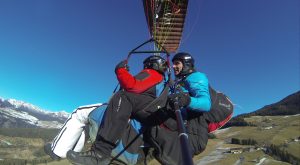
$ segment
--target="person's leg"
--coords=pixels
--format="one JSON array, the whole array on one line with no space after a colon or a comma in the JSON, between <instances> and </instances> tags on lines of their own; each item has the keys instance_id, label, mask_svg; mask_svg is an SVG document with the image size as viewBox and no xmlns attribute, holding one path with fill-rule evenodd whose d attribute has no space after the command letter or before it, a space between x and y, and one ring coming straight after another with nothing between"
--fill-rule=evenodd
<instances>
[{"instance_id":1,"label":"person's leg","mask_svg":"<svg viewBox=\"0 0 300 165\"><path fill-rule=\"evenodd\" d=\"M104 122L100 127L98 133L97 138L94 144L94 149L98 150L107 155L109 155L114 147L116 147L116 143L119 141L127 127L128 127L129 119L134 116L134 114L141 110L153 101L155 98L151 96L147 95L140 94L136 94L124 91L120 91L114 95L110 102L106 111Z\"/></svg>"},{"instance_id":2,"label":"person's leg","mask_svg":"<svg viewBox=\"0 0 300 165\"><path fill-rule=\"evenodd\" d=\"M156 152L155 156L158 161L163 164L177 165L182 164L183 159L180 140L178 136L177 126L175 126L176 120L171 118L164 123L164 127L158 126L152 129L151 134L150 142L156 147ZM207 123L205 119L201 113L188 113L189 116L194 115L194 117L190 117L187 123L187 129L189 145L192 156L200 153L204 151L206 147L208 140L208 129ZM156 143L157 144L153 144L153 142Z\"/></svg>"},{"instance_id":3,"label":"person's leg","mask_svg":"<svg viewBox=\"0 0 300 165\"><path fill-rule=\"evenodd\" d=\"M203 118L203 124L198 124L194 127L197 127L195 131L196 132L189 132L188 130L188 137L190 145L192 149L192 155L197 155L203 152L206 148L208 140L208 133L207 124L205 120Z\"/></svg>"},{"instance_id":4,"label":"person's leg","mask_svg":"<svg viewBox=\"0 0 300 165\"><path fill-rule=\"evenodd\" d=\"M93 149L89 150L90 151L83 152L77 153L79 152L70 151L67 153L67 157L73 164L80 165L100 165L98 164L104 165L109 164L112 160L112 163L119 162L123 162L120 164L136 164L141 155L143 144L144 144L143 139L140 133L141 129L141 126L139 122L132 120L131 119L123 134L116 146L112 151L112 152L109 158L102 155L97 152ZM96 122L91 122L94 123Z\"/></svg>"},{"instance_id":5,"label":"person's leg","mask_svg":"<svg viewBox=\"0 0 300 165\"><path fill-rule=\"evenodd\" d=\"M118 160L119 161L121 161L126 164L136 164L139 158L141 158L142 148L143 150L144 143L143 139L141 135L142 133L141 124L135 120L130 120L130 123L126 129L117 145L112 151L111 156ZM126 149L126 150L123 149L127 148Z\"/></svg>"},{"instance_id":6,"label":"person's leg","mask_svg":"<svg viewBox=\"0 0 300 165\"><path fill-rule=\"evenodd\" d=\"M103 121L104 122L100 125L96 139L91 149L87 152L77 153L73 151L69 151L67 154L67 158L74 164L107 164L110 162L111 158L110 158L112 151L117 145L125 131L129 124L129 120L132 115L139 110L140 110L151 102L154 98L148 95L137 94L125 92L123 91L119 91L112 97L107 107Z\"/></svg>"},{"instance_id":7,"label":"person's leg","mask_svg":"<svg viewBox=\"0 0 300 165\"><path fill-rule=\"evenodd\" d=\"M116 144L121 137L125 130L128 125L129 120L132 112L132 104L129 100L125 92L121 91L117 93L116 93L110 101L106 110L105 117L103 120L103 124L101 124L99 129L98 132L96 140L93 145L93 146L95 150L100 152L105 155L109 156L114 147L116 147Z\"/></svg>"},{"instance_id":8,"label":"person's leg","mask_svg":"<svg viewBox=\"0 0 300 165\"><path fill-rule=\"evenodd\" d=\"M108 164L111 160L110 156L113 148L116 147L117 142L121 137L125 130L128 125L129 119L132 111L132 107L131 103L126 96L123 91L119 91L113 95L109 102L105 111L104 117L102 123L99 128L97 135L96 140L93 144L91 149L85 152L75 152L71 150L67 152L67 156L68 160L74 164L81 165L90 164L88 165L99 164Z\"/></svg>"},{"instance_id":9,"label":"person's leg","mask_svg":"<svg viewBox=\"0 0 300 165\"><path fill-rule=\"evenodd\" d=\"M89 138L93 144L96 139L99 127L103 121L104 116L105 118L105 113L108 104L103 104L102 106L96 109L89 114L88 131L89 129Z\"/></svg>"},{"instance_id":10,"label":"person's leg","mask_svg":"<svg viewBox=\"0 0 300 165\"><path fill-rule=\"evenodd\" d=\"M188 111L188 118L187 125L187 129L186 129L189 136L189 140L192 150L192 154L195 155L199 154L205 150L208 140L208 123L203 113L199 112L192 111Z\"/></svg>"},{"instance_id":11,"label":"person's leg","mask_svg":"<svg viewBox=\"0 0 300 165\"><path fill-rule=\"evenodd\" d=\"M178 132L176 131L172 131L168 129L159 127L158 125L151 130L151 135L150 144L154 146L155 150L153 154L156 159L162 164L167 165L177 165L182 164L182 157L181 152L180 141L178 137Z\"/></svg>"},{"instance_id":12,"label":"person's leg","mask_svg":"<svg viewBox=\"0 0 300 165\"><path fill-rule=\"evenodd\" d=\"M71 150L80 151L81 151L84 145L85 136L84 133L83 129L85 125L86 125L88 121L88 117L89 113L101 105L102 104L97 104L95 105L80 107L73 111L73 112L66 121L64 125L58 134L51 143L51 144L47 143L45 146L45 150L47 154L48 154L55 159L55 155L61 158L65 158L66 156L67 151Z\"/></svg>"}]
</instances>

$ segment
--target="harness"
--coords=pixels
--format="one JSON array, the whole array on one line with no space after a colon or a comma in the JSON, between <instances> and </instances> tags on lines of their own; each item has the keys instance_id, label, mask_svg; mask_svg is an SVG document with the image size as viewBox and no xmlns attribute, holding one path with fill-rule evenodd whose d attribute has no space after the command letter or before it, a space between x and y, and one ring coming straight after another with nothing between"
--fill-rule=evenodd
<instances>
[{"instance_id":1,"label":"harness","mask_svg":"<svg viewBox=\"0 0 300 165\"><path fill-rule=\"evenodd\" d=\"M141 131L137 134L135 138L126 146L125 145L124 149L111 159L110 164L114 161L119 161L118 158L121 155L126 151L132 143L144 133L145 133L147 129L146 128L156 124L160 122L159 118L156 117L162 108L166 107L167 101L167 97L169 93L171 78L171 72L169 58L170 54L162 47L162 51L140 51L139 49L143 46L149 43L153 42L158 45L160 45L157 41L152 38L151 38L137 47L131 51L129 53L126 60L128 62L132 54L138 54L142 53L146 54L151 53L151 54L156 53L156 54L161 53L165 53L166 55L168 68L167 69L167 75L164 75L164 81L159 84L156 85L157 90L155 95L159 94L153 101L141 110L135 113L132 117L137 120L141 122L146 127L142 127ZM113 92L115 93L119 85L119 83ZM145 155L149 151L145 150L144 151Z\"/></svg>"}]
</instances>

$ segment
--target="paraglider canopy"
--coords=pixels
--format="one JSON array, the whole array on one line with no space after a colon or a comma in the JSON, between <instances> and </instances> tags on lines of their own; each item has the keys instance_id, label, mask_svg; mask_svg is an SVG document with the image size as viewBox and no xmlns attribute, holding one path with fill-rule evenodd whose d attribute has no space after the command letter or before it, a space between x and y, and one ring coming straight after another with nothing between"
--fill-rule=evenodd
<instances>
[{"instance_id":1,"label":"paraglider canopy","mask_svg":"<svg viewBox=\"0 0 300 165\"><path fill-rule=\"evenodd\" d=\"M157 50L161 50L161 45L169 52L176 52L179 46L183 30L185 17L187 12L188 0L143 0L144 9L149 29L151 35L160 45L156 45Z\"/></svg>"}]
</instances>

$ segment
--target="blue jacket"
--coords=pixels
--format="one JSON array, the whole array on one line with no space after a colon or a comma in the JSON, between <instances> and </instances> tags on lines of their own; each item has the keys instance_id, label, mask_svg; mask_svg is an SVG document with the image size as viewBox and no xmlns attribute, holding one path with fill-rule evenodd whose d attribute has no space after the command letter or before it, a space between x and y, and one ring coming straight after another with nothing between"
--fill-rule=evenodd
<instances>
[{"instance_id":1,"label":"blue jacket","mask_svg":"<svg viewBox=\"0 0 300 165\"><path fill-rule=\"evenodd\" d=\"M209 111L211 107L211 101L209 91L209 85L208 80L205 74L200 72L193 72L182 80L180 82L183 92L188 92L190 96L191 100L190 104L187 107L187 109L195 111Z\"/></svg>"}]
</instances>

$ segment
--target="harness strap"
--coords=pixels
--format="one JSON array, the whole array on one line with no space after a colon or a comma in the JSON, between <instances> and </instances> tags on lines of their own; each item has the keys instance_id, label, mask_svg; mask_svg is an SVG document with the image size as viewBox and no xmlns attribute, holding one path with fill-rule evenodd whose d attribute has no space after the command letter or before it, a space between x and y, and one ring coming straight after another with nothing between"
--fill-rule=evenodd
<instances>
[{"instance_id":1,"label":"harness strap","mask_svg":"<svg viewBox=\"0 0 300 165\"><path fill-rule=\"evenodd\" d=\"M126 145L122 151L120 151L117 155L113 157L109 163L109 164L113 162L115 159L117 162L118 157L123 154L126 150L127 149L131 146L129 145L132 145L133 144L135 140L137 140L138 137L146 131L142 128L140 133L136 135L132 141L127 145Z\"/></svg>"}]
</instances>

